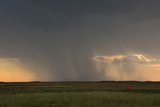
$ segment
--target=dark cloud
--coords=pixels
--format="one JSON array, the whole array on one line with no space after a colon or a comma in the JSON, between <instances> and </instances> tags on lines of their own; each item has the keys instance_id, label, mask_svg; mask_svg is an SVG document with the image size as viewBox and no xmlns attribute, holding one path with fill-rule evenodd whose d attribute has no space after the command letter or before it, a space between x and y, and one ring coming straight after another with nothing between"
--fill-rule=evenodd
<instances>
[{"instance_id":1,"label":"dark cloud","mask_svg":"<svg viewBox=\"0 0 160 107\"><path fill-rule=\"evenodd\" d=\"M33 6L38 7L45 8L49 10L53 10L53 12L55 12L68 15L76 15L81 14L79 15L86 14L97 14L95 13L102 14L100 13L109 14L126 14L130 13L130 14L138 12L138 13L143 12L144 12L144 14L148 12L150 13L160 8L158 6L160 2L157 0L149 1L151 0L140 0L142 1L136 0L120 0L122 1L116 0L83 0L79 1L71 0L53 0L55 1L49 0L29 0L31 1L27 0L29 1L25 2ZM141 8L141 12L140 10Z\"/></svg>"},{"instance_id":2,"label":"dark cloud","mask_svg":"<svg viewBox=\"0 0 160 107\"><path fill-rule=\"evenodd\" d=\"M1 0L0 3L0 57L17 57L21 59L30 66L33 67L33 65L40 68L44 69L39 72L43 72L43 70L48 70L51 76L51 80L98 80L105 79L102 73L96 71L95 64L92 60L93 55L100 55L118 53L123 53L131 49L137 51L141 51L157 55L160 51L158 50L159 42L159 32L160 22L159 18L160 14L160 0L88 0L20 0Z\"/></svg>"}]
</instances>

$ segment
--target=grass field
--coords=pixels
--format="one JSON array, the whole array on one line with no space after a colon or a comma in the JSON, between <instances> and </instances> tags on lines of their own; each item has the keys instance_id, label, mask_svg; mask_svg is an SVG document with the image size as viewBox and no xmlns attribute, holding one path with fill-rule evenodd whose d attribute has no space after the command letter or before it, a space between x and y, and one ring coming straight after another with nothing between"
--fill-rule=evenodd
<instances>
[{"instance_id":1,"label":"grass field","mask_svg":"<svg viewBox=\"0 0 160 107\"><path fill-rule=\"evenodd\" d=\"M111 81L109 82L39 82L17 83L7 83L1 82L0 85L0 107L160 107L160 83L158 82L117 82ZM132 86L133 89L129 91L127 88L128 86Z\"/></svg>"}]
</instances>

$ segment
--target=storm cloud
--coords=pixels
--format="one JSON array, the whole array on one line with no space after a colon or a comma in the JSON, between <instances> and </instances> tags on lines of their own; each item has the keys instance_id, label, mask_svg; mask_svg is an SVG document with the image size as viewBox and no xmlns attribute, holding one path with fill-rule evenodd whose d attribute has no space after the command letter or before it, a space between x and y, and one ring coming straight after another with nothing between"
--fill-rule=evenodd
<instances>
[{"instance_id":1,"label":"storm cloud","mask_svg":"<svg viewBox=\"0 0 160 107\"><path fill-rule=\"evenodd\" d=\"M103 73L98 71L93 58L98 55L105 56L105 55L124 54L131 51L136 52L143 53L159 57L160 49L159 50L160 30L159 31L160 23L160 0L87 0L13 0L1 0L0 3L0 58L17 58L25 67L25 72L34 72L34 78L30 79L30 81L34 80L47 81L81 81L114 80L112 77L112 73L109 73L111 76L105 76ZM124 67L128 68L127 70L135 71L135 67L131 66L133 62L129 61ZM128 74L130 78L126 79L133 79L132 75ZM139 79L140 77L136 80L147 80L150 78L144 79ZM102 64L101 66L111 66ZM118 63L117 59L114 63Z\"/></svg>"}]
</instances>

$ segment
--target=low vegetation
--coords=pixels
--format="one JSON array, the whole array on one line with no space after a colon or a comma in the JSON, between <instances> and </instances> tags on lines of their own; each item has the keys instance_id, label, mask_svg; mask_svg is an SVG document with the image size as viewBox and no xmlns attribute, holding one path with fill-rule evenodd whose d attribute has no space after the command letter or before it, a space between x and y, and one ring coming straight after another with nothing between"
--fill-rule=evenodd
<instances>
[{"instance_id":1,"label":"low vegetation","mask_svg":"<svg viewBox=\"0 0 160 107\"><path fill-rule=\"evenodd\" d=\"M0 107L159 107L160 105L160 83L158 82L116 82L110 81L112 82L39 82L17 83L0 83Z\"/></svg>"}]
</instances>

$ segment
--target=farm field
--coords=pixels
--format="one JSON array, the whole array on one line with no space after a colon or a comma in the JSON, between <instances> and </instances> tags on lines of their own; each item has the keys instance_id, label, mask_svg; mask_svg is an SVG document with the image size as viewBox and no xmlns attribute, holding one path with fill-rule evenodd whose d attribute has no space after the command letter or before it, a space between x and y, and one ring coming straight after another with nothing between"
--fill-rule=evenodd
<instances>
[{"instance_id":1,"label":"farm field","mask_svg":"<svg viewBox=\"0 0 160 107\"><path fill-rule=\"evenodd\" d=\"M103 81L99 82L16 82L10 82L12 83L6 82L1 82L0 85L0 107L160 107L160 82L146 82L126 81L122 82L122 81L117 82L113 81ZM127 88L130 87L129 89Z\"/></svg>"}]
</instances>

